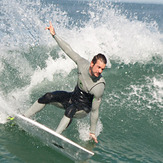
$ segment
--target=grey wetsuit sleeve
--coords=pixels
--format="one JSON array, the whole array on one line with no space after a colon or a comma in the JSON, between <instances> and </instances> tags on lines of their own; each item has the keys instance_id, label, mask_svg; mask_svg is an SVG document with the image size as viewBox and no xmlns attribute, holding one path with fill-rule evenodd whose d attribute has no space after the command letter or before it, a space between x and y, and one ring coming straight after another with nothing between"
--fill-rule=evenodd
<instances>
[{"instance_id":1,"label":"grey wetsuit sleeve","mask_svg":"<svg viewBox=\"0 0 163 163\"><path fill-rule=\"evenodd\" d=\"M102 97L104 91L105 85L104 83L102 83L98 84L95 88L92 88L95 90L92 90L96 93L94 93L94 97L92 105L91 115L90 120L90 132L95 134L97 123L99 115L99 108L101 103Z\"/></svg>"},{"instance_id":2,"label":"grey wetsuit sleeve","mask_svg":"<svg viewBox=\"0 0 163 163\"><path fill-rule=\"evenodd\" d=\"M82 58L79 54L74 51L68 43L61 39L58 35L54 35L54 38L60 47L77 65L77 61Z\"/></svg>"}]
</instances>

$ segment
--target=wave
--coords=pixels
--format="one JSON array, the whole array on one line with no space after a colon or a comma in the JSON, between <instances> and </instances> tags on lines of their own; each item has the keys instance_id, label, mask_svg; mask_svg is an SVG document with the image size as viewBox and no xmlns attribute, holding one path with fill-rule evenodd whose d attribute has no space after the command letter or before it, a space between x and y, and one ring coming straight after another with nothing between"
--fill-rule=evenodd
<instances>
[{"instance_id":1,"label":"wave","mask_svg":"<svg viewBox=\"0 0 163 163\"><path fill-rule=\"evenodd\" d=\"M100 52L105 54L111 63L107 67L112 67L110 70L111 75L107 76L110 73L104 72L104 73L109 81L110 76L114 79L111 82L115 83L117 73L124 71L123 75L129 79L134 76L132 75L132 71L136 73L142 72L147 79L151 76L144 73L151 72L152 76L153 85L157 84L162 82L162 74L161 70L163 54L163 47L161 39L162 36L158 29L157 23L153 21L149 22L145 21L140 21L136 19L128 19L127 15L121 12L121 9L112 3L103 2L89 2L81 3L81 7L72 6L74 15L69 10L65 10L61 2L59 4L51 3L46 3L39 1L25 1L13 0L10 4L5 0L1 0L1 12L2 22L0 28L1 45L0 66L1 67L0 74L1 85L0 87L1 97L5 97L5 99L2 103L10 104L16 112L23 111L30 106L33 101L40 96L40 94L49 89L66 89L71 90L76 82L77 77L74 72L76 66L58 47L56 43L50 35L49 31L45 31L45 27L48 26L50 20L52 21L55 27L57 34L70 44L74 50L86 59L91 60L94 55ZM153 95L160 103L162 96L162 87L157 86ZM130 89L134 91L139 90L141 86L134 85L131 81L130 85ZM107 88L109 92L115 86ZM3 113L4 108L2 106L0 109ZM63 82L62 78L69 79ZM139 80L138 75L137 76L136 80ZM80 15L82 19L78 19ZM156 72L156 76L152 75ZM124 84L126 79L124 78ZM61 79L63 83L60 83ZM9 105L7 108L10 109Z\"/></svg>"}]
</instances>

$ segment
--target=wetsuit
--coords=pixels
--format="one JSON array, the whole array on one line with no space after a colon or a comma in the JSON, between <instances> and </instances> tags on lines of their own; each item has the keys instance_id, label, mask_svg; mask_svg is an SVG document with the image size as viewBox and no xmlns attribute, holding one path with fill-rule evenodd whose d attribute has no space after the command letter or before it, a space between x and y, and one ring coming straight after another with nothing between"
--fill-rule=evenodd
<instances>
[{"instance_id":1,"label":"wetsuit","mask_svg":"<svg viewBox=\"0 0 163 163\"><path fill-rule=\"evenodd\" d=\"M60 91L50 92L45 94L45 95L38 99L38 100L25 115L28 116L32 115L34 111L35 112L41 110L45 105L46 104L58 104L58 106L63 107L65 110L65 114L58 127L56 131L56 132L61 133L70 123L73 117L80 118L86 116L90 111L91 113L91 125L90 132L95 134L96 126L99 114L99 108L104 90L105 86L105 81L101 75L98 77L92 76L89 74L90 62L80 56L80 55L73 51L71 47L57 35L54 35L54 38L62 50L77 64L78 72L78 80L77 85L74 90L73 92ZM42 106L38 106L38 104L42 104Z\"/></svg>"}]
</instances>

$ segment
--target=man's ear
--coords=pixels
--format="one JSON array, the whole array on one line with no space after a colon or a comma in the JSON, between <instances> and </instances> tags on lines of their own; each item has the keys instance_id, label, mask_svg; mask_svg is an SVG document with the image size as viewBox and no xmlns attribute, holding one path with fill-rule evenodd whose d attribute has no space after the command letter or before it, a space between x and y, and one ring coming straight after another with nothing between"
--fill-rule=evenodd
<instances>
[{"instance_id":1,"label":"man's ear","mask_svg":"<svg viewBox=\"0 0 163 163\"><path fill-rule=\"evenodd\" d=\"M90 67L93 67L94 65L94 64L91 60Z\"/></svg>"}]
</instances>

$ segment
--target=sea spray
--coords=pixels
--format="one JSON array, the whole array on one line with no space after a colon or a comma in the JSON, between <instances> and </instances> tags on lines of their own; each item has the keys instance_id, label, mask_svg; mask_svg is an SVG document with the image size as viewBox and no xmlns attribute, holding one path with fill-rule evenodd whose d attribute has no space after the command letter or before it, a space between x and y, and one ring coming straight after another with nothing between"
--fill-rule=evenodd
<instances>
[{"instance_id":1,"label":"sea spray","mask_svg":"<svg viewBox=\"0 0 163 163\"><path fill-rule=\"evenodd\" d=\"M117 161L126 162L131 162L135 161L142 162L161 162L163 149L162 138L162 81L163 68L162 70L163 52L161 25L156 16L160 16L162 12L161 5L147 6L149 15L153 16L160 7L159 14L152 18L143 16L141 12L137 12L137 16L129 15L131 10L136 10L143 11L142 4L133 4L124 12L123 6L111 3L95 2L86 2L64 1L54 2L28 1L13 0L10 4L6 0L2 0L0 6L2 12L1 17L2 22L0 26L1 47L0 58L0 98L1 104L0 111L3 118L8 108L10 112L23 113L40 97L45 93L49 91L61 90L72 91L77 80L77 75L76 66L64 53L58 46L45 27L49 25L50 19L58 35L71 45L72 48L83 57L90 61L94 55L100 52L103 53L110 59L112 67L104 70L103 75L106 81L106 86L102 101L100 108L100 122L103 126L97 126L97 130L100 130L98 137L99 143L94 150L97 155L90 162L113 162ZM47 105L44 110L37 114L34 118L54 130L63 116L64 111L52 106ZM55 155L58 160L62 159L61 155L55 154L51 151L46 155L46 159L42 157L49 148L43 148L41 152L37 149L34 154L39 156L33 160L28 160L34 146L31 145L24 149L28 153L25 159L23 155L15 154L14 156L20 158L25 162L38 162L35 159L40 158L45 162L53 160ZM74 128L76 121L75 119L69 128L64 132L65 136L83 142L84 138L79 138L81 134L89 131L89 121L81 121L81 129L79 121L77 121L77 127ZM9 152L11 157L13 152L10 148L5 146L8 142L12 147L14 132L9 129L4 145ZM25 141L19 142L20 135L16 134L18 141L14 141L19 147L29 145ZM21 149L16 148L14 143L14 151L20 154ZM35 142L34 139L26 135L27 140ZM15 132L21 133L18 128L14 128ZM1 134L7 132L6 129L2 129ZM24 132L22 138L24 140ZM36 152L42 153L40 155Z\"/></svg>"}]
</instances>

